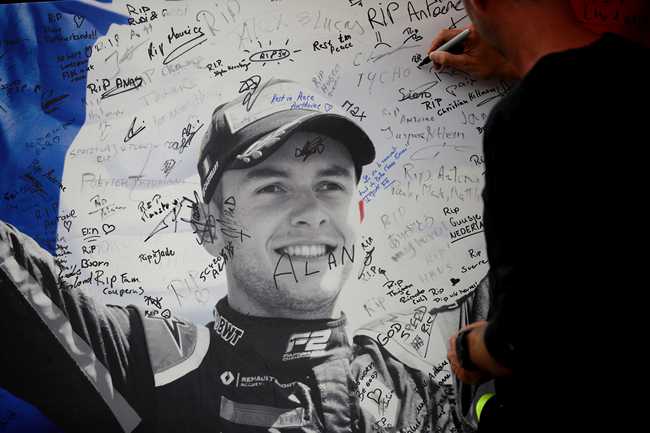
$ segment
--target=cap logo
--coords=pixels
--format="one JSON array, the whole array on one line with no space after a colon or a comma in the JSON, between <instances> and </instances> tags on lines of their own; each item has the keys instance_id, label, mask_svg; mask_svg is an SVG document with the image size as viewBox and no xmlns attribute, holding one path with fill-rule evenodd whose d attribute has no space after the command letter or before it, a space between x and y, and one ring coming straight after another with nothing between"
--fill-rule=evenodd
<instances>
[{"instance_id":1,"label":"cap logo","mask_svg":"<svg viewBox=\"0 0 650 433\"><path fill-rule=\"evenodd\" d=\"M215 161L214 165L209 171L203 183L203 186L202 191L204 199L205 199L206 195L206 191L208 187L211 183L212 179L217 171L217 170L219 166L219 161ZM208 160L208 157L206 156L203 161L204 168L210 164Z\"/></svg>"},{"instance_id":2,"label":"cap logo","mask_svg":"<svg viewBox=\"0 0 650 433\"><path fill-rule=\"evenodd\" d=\"M244 162L245 163L250 163L252 158L253 159L258 159L263 156L261 150L252 150L254 151L247 150L244 154L240 154L236 155L237 159Z\"/></svg>"}]
</instances>

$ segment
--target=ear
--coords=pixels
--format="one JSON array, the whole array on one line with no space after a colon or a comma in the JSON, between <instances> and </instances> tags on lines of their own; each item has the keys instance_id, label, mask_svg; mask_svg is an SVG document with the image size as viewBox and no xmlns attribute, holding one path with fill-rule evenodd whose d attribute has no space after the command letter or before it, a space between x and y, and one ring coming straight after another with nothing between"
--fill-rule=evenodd
<instances>
[{"instance_id":1,"label":"ear","mask_svg":"<svg viewBox=\"0 0 650 433\"><path fill-rule=\"evenodd\" d=\"M220 212L213 199L207 204L202 202L193 204L191 223L198 243L203 246L206 251L216 258L220 253L221 249L225 246L219 224L221 217Z\"/></svg>"}]
</instances>

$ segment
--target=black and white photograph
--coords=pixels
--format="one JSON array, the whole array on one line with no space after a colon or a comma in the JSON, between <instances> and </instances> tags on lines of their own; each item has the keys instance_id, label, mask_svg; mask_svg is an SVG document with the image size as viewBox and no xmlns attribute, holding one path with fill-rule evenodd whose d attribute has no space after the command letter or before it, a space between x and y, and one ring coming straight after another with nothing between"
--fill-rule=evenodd
<instances>
[{"instance_id":1,"label":"black and white photograph","mask_svg":"<svg viewBox=\"0 0 650 433\"><path fill-rule=\"evenodd\" d=\"M645 90L609 92L593 68L604 58L628 59L613 74L631 83L647 79L648 10L641 1L425 0L212 0L69 0L0 4L0 335L0 433L36 432L483 433L516 431L583 422L571 416L562 424L529 408L567 415L571 397L590 388L575 376L575 359L599 345L575 341L589 314L611 307L616 299L584 292L630 270L630 257L604 227L621 217L594 195L615 187L620 210L638 202L636 168L614 180L611 163L623 168L622 153L603 152L615 143L634 143L642 121L630 98L644 100Z\"/></svg>"}]
</instances>

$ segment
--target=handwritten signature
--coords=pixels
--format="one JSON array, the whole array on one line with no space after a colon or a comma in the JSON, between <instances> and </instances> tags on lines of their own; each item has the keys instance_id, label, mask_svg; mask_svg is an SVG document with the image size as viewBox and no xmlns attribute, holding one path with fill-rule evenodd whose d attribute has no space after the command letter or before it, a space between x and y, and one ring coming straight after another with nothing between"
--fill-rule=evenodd
<instances>
[{"instance_id":1,"label":"handwritten signature","mask_svg":"<svg viewBox=\"0 0 650 433\"><path fill-rule=\"evenodd\" d=\"M361 279L363 275L366 268L372 264L373 257L373 253L374 253L376 246L371 249L366 251L365 254L364 260L363 267L357 279Z\"/></svg>"},{"instance_id":2,"label":"handwritten signature","mask_svg":"<svg viewBox=\"0 0 650 433\"><path fill-rule=\"evenodd\" d=\"M138 116L134 117L130 127L124 139L124 143L126 143L145 129L144 123L142 126L141 126L136 130L134 130L136 119L137 121L137 117Z\"/></svg>"},{"instance_id":3,"label":"handwritten signature","mask_svg":"<svg viewBox=\"0 0 650 433\"><path fill-rule=\"evenodd\" d=\"M154 305L157 309L162 309L162 297L156 297L145 295L144 298L144 302L145 302L147 306Z\"/></svg>"},{"instance_id":4,"label":"handwritten signature","mask_svg":"<svg viewBox=\"0 0 650 433\"><path fill-rule=\"evenodd\" d=\"M238 239L243 242L245 238L250 238L249 234L245 233L243 229L232 222L217 218L210 214L207 208L199 197L198 193L194 190L194 200L185 196L181 200L175 199L172 203L172 207L157 224L149 235L145 238L144 242L146 242L158 233L170 227L171 222L174 226L174 232L177 232L179 221L190 224L194 230L193 234L197 235L197 242L200 246L206 241L212 243L217 239L217 229L219 229L225 238ZM189 219L180 217L183 207L190 208L192 217ZM166 220L171 217L170 221Z\"/></svg>"},{"instance_id":5,"label":"handwritten signature","mask_svg":"<svg viewBox=\"0 0 650 433\"><path fill-rule=\"evenodd\" d=\"M322 154L324 150L324 145L322 137L319 136L314 139L307 141L302 148L296 146L295 153L295 157L299 159L299 158L303 158L302 160L303 162L307 160L309 156L317 153Z\"/></svg>"},{"instance_id":6,"label":"handwritten signature","mask_svg":"<svg viewBox=\"0 0 650 433\"><path fill-rule=\"evenodd\" d=\"M182 154L183 152L190 144L195 135L204 125L202 122L196 129L192 130L192 124L188 123L186 127L182 129L180 145L178 141L169 142L168 146L170 149L177 150L179 154Z\"/></svg>"},{"instance_id":7,"label":"handwritten signature","mask_svg":"<svg viewBox=\"0 0 650 433\"><path fill-rule=\"evenodd\" d=\"M169 175L171 171L174 167L176 163L177 162L173 159L169 159L163 162L162 172L165 174L165 178Z\"/></svg>"},{"instance_id":8,"label":"handwritten signature","mask_svg":"<svg viewBox=\"0 0 650 433\"><path fill-rule=\"evenodd\" d=\"M141 87L143 83L143 78L139 76L128 80L125 83L121 82L116 82L115 86L107 90L101 94L101 99L103 100L108 98L114 96L131 91L135 90Z\"/></svg>"},{"instance_id":9,"label":"handwritten signature","mask_svg":"<svg viewBox=\"0 0 650 433\"><path fill-rule=\"evenodd\" d=\"M254 75L240 82L241 84L239 91L239 94L246 93L242 102L242 105L246 107L246 111L250 111L259 96L266 86L268 86L271 82L271 80L268 81L263 85L259 89L259 85L261 81L261 75Z\"/></svg>"},{"instance_id":10,"label":"handwritten signature","mask_svg":"<svg viewBox=\"0 0 650 433\"><path fill-rule=\"evenodd\" d=\"M204 38L205 34L200 26L193 28L193 31L196 36L184 42L172 50L163 60L163 65L166 65L176 60L191 50L207 41L207 37ZM172 35L168 37L168 42L171 43L173 39L187 35L189 31L185 31L179 34L174 33L172 27Z\"/></svg>"}]
</instances>

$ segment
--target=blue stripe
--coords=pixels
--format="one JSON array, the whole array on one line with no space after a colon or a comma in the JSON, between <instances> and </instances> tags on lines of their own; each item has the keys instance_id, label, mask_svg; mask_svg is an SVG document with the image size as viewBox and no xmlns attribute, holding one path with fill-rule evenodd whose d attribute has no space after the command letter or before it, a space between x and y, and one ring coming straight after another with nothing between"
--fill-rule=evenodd
<instances>
[{"instance_id":1,"label":"blue stripe","mask_svg":"<svg viewBox=\"0 0 650 433\"><path fill-rule=\"evenodd\" d=\"M86 52L91 52L97 37L105 35L111 23L127 23L127 18L80 2L47 3L3 5L0 17L0 137L0 219L10 223L35 239L47 250L54 254L60 189L56 181L61 181L66 151L83 125L86 115L83 99L86 93L86 79L81 75L82 79L74 81L64 76L61 68L71 54L79 53L78 60L87 60ZM73 34L85 38L54 43L50 41ZM36 171L34 161L38 161L41 171ZM75 185L63 185L73 189Z\"/></svg>"}]
</instances>

